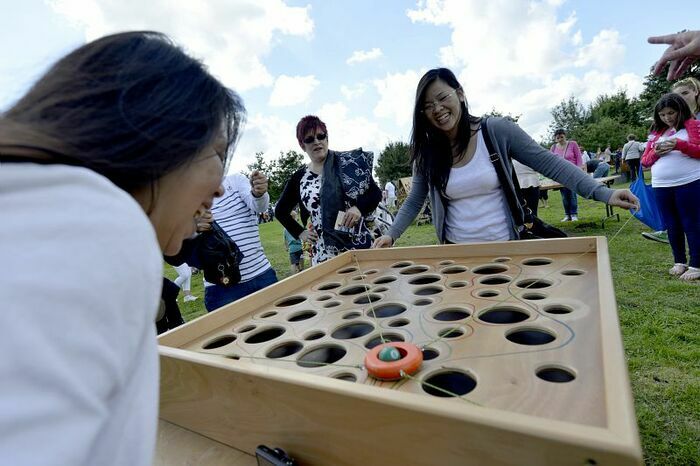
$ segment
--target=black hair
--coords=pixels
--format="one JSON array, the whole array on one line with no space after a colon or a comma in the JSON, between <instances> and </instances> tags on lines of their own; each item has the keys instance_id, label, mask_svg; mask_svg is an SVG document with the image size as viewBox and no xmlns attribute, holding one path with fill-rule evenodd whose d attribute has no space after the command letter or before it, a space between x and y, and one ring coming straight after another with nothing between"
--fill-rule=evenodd
<instances>
[{"instance_id":1,"label":"black hair","mask_svg":"<svg viewBox=\"0 0 700 466\"><path fill-rule=\"evenodd\" d=\"M127 192L151 185L151 194L158 179L192 160L224 131L227 141L226 153L221 155L226 163L229 159L245 118L245 109L241 98L210 75L202 63L187 55L164 34L150 31L138 31L109 35L80 47L55 63L23 97L0 118L0 151L4 154L32 152L41 154L59 162L83 166L103 175Z\"/></svg>"},{"instance_id":2,"label":"black hair","mask_svg":"<svg viewBox=\"0 0 700 466\"><path fill-rule=\"evenodd\" d=\"M437 187L441 194L445 196L445 190L453 163L451 142L446 134L442 131L434 127L428 120L423 110L424 98L427 87L436 80L441 79L455 90L462 90L461 86L453 72L445 68L437 68L427 71L420 80L417 87L413 115L413 126L410 143L411 157L411 162L420 173L427 178L430 185ZM462 109L461 116L458 122L457 141L457 153L463 153L468 146L472 136L471 123L480 123L481 119L470 115L468 111L466 100L461 103Z\"/></svg>"},{"instance_id":3,"label":"black hair","mask_svg":"<svg viewBox=\"0 0 700 466\"><path fill-rule=\"evenodd\" d=\"M673 93L667 93L660 97L654 108L654 119L649 132L661 132L669 127L663 122L659 116L659 112L663 109L668 107L678 112L678 117L676 130L685 129L684 123L686 120L694 118L694 117L687 103L680 95Z\"/></svg>"},{"instance_id":4,"label":"black hair","mask_svg":"<svg viewBox=\"0 0 700 466\"><path fill-rule=\"evenodd\" d=\"M554 134L555 137L561 134L565 135L566 137L566 132L565 130L560 128L555 131Z\"/></svg>"}]
</instances>

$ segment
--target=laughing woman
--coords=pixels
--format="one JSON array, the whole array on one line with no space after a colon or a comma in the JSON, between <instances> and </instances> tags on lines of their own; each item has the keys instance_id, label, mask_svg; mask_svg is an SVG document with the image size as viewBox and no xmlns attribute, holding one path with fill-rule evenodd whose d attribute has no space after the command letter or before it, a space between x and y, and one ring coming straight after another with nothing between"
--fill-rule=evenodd
<instances>
[{"instance_id":1,"label":"laughing woman","mask_svg":"<svg viewBox=\"0 0 700 466\"><path fill-rule=\"evenodd\" d=\"M519 239L524 215L520 207L509 208L505 193L512 190L511 186L502 187L497 170L512 184L512 158L558 182L582 196L625 208L639 207L637 198L628 190L612 190L595 181L574 165L552 154L537 144L513 122L502 118L478 118L469 114L464 91L452 72L444 67L427 71L418 84L414 109L411 148L414 173L411 192L401 208L388 234L377 239L373 247L387 247L393 245L418 214L426 197L430 197L433 221L439 243L462 243ZM487 137L491 142L496 156L492 162L486 143Z\"/></svg>"},{"instance_id":2,"label":"laughing woman","mask_svg":"<svg viewBox=\"0 0 700 466\"><path fill-rule=\"evenodd\" d=\"M78 48L54 64L18 102L0 116L0 253L5 271L0 285L3 307L0 316L0 433L0 457L5 465L152 465L157 429L159 373L155 321L161 295L163 254L174 255L180 250L183 240L195 232L195 218L211 207L214 197L222 195L222 178L245 112L241 100L162 34L154 32L127 32L104 37Z\"/></svg>"},{"instance_id":3,"label":"laughing woman","mask_svg":"<svg viewBox=\"0 0 700 466\"><path fill-rule=\"evenodd\" d=\"M348 152L328 151L328 133L325 123L316 116L306 116L298 122L296 133L299 144L309 158L309 163L295 172L286 184L275 209L275 216L292 236L312 243L312 264L315 265L335 256L344 250L369 248L372 243L372 236L363 218L373 212L381 200L382 194L371 175L373 155L360 149ZM292 218L291 212L298 205L300 210L302 225ZM303 226L311 218L311 226L308 230Z\"/></svg>"}]
</instances>

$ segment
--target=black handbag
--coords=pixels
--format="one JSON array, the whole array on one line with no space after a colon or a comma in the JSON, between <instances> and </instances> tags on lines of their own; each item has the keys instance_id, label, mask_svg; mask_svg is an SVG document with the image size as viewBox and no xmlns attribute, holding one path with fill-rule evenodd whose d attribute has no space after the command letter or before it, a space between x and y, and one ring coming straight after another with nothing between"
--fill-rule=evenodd
<instances>
[{"instance_id":1,"label":"black handbag","mask_svg":"<svg viewBox=\"0 0 700 466\"><path fill-rule=\"evenodd\" d=\"M507 176L499 153L494 148L487 130L487 122L488 118L483 118L481 125L482 134L488 150L490 159L496 171L500 183L505 195L508 205L510 211L518 228L519 240L533 239L554 238L563 238L568 236L565 232L543 221L533 214L522 195L516 173L511 167L511 177Z\"/></svg>"},{"instance_id":2,"label":"black handbag","mask_svg":"<svg viewBox=\"0 0 700 466\"><path fill-rule=\"evenodd\" d=\"M214 220L210 230L202 232L195 237L184 241L180 252L175 256L169 256L165 258L166 262L172 265L179 265L184 263L202 270L204 277L208 282L225 287L230 287L240 282L241 276L239 266L244 256L237 245L230 237Z\"/></svg>"}]
</instances>

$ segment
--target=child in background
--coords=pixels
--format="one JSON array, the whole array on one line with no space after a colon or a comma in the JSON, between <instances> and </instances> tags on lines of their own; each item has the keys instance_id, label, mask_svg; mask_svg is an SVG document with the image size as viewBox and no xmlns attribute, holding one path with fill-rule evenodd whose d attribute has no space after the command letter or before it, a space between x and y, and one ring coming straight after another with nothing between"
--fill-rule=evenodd
<instances>
[{"instance_id":1,"label":"child in background","mask_svg":"<svg viewBox=\"0 0 700 466\"><path fill-rule=\"evenodd\" d=\"M297 239L284 228L283 232L285 244L285 248L289 253L292 275L303 270L303 260L302 253L303 255L301 240ZM297 222L297 215L296 211L292 211L291 214L292 218Z\"/></svg>"},{"instance_id":2,"label":"child in background","mask_svg":"<svg viewBox=\"0 0 700 466\"><path fill-rule=\"evenodd\" d=\"M686 102L680 95L672 93L661 97L655 107L649 142L642 158L642 166L651 167L652 183L662 218L666 226L675 264L668 272L673 276L679 276L682 281L700 280L700 205L698 201L700 197L700 121L696 120ZM688 243L690 258L689 265L686 261L686 238Z\"/></svg>"}]
</instances>

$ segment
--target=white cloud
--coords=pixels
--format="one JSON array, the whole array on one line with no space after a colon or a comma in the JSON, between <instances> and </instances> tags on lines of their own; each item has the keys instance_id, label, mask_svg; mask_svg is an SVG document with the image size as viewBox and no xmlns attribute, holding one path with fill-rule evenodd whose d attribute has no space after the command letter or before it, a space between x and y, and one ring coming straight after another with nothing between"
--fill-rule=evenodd
<instances>
[{"instance_id":1,"label":"white cloud","mask_svg":"<svg viewBox=\"0 0 700 466\"><path fill-rule=\"evenodd\" d=\"M311 38L314 25L310 17L310 7L289 7L281 0L240 0L233 2L226 0L202 0L195 2L184 0L157 0L144 2L137 0L48 0L54 10L85 31L86 40L90 40L106 34L125 30L148 29L165 32L193 55L203 59L213 74L220 78L226 85L241 91L273 84L273 78L261 59L271 51L276 33Z\"/></svg>"},{"instance_id":2,"label":"white cloud","mask_svg":"<svg viewBox=\"0 0 700 466\"><path fill-rule=\"evenodd\" d=\"M420 71L409 70L403 73L387 74L385 78L373 80L373 83L380 97L374 109L374 116L381 118L388 118L393 119L398 126L406 128L411 124L415 97L416 86L423 72Z\"/></svg>"},{"instance_id":3,"label":"white cloud","mask_svg":"<svg viewBox=\"0 0 700 466\"><path fill-rule=\"evenodd\" d=\"M276 80L272 91L269 98L269 105L273 107L278 107L291 106L306 102L309 98L314 89L318 86L319 82L313 75L303 76L294 76L280 75Z\"/></svg>"},{"instance_id":4,"label":"white cloud","mask_svg":"<svg viewBox=\"0 0 700 466\"><path fill-rule=\"evenodd\" d=\"M278 158L280 153L294 150L301 152L295 136L296 122L292 123L277 116L268 116L258 113L249 117L231 162L230 171L235 172L245 170L247 165L254 162L256 152L264 152L264 159L268 162Z\"/></svg>"},{"instance_id":5,"label":"white cloud","mask_svg":"<svg viewBox=\"0 0 700 466\"><path fill-rule=\"evenodd\" d=\"M465 89L472 114L483 114L494 108L503 113L521 114L520 125L537 140L544 135L551 120L550 109L573 94L586 106L599 95L626 89L629 96L637 95L642 90L642 77L631 73L619 73L625 54L625 47L621 44L619 32L612 30L601 30L587 44L577 24L576 12L561 11L566 3L560 0L537 2L525 0L493 0L487 3L477 0L419 0L415 9L405 12L411 21L446 26L451 29L451 41L438 51L441 64L453 70ZM389 104L382 111L374 113L389 113Z\"/></svg>"},{"instance_id":6,"label":"white cloud","mask_svg":"<svg viewBox=\"0 0 700 466\"><path fill-rule=\"evenodd\" d=\"M323 105L316 114L327 124L329 139L329 148L335 150L349 150L361 147L365 150L374 152L376 162L380 152L389 141L397 139L395 135L391 135L382 130L376 122L363 117L350 116L348 107L343 102L336 102Z\"/></svg>"},{"instance_id":7,"label":"white cloud","mask_svg":"<svg viewBox=\"0 0 700 466\"><path fill-rule=\"evenodd\" d=\"M601 30L593 39L590 43L579 49L575 63L578 67L592 66L603 69L609 69L620 63L624 59L625 47L619 41L619 32L612 30Z\"/></svg>"},{"instance_id":8,"label":"white cloud","mask_svg":"<svg viewBox=\"0 0 700 466\"><path fill-rule=\"evenodd\" d=\"M380 58L383 55L381 49L377 48L373 48L369 51L365 51L357 50L359 51L354 51L350 58L346 59L346 64L350 65Z\"/></svg>"},{"instance_id":9,"label":"white cloud","mask_svg":"<svg viewBox=\"0 0 700 466\"><path fill-rule=\"evenodd\" d=\"M365 83L359 83L351 86L341 85L340 90L347 101L352 100L361 97L365 92L367 87Z\"/></svg>"}]
</instances>

